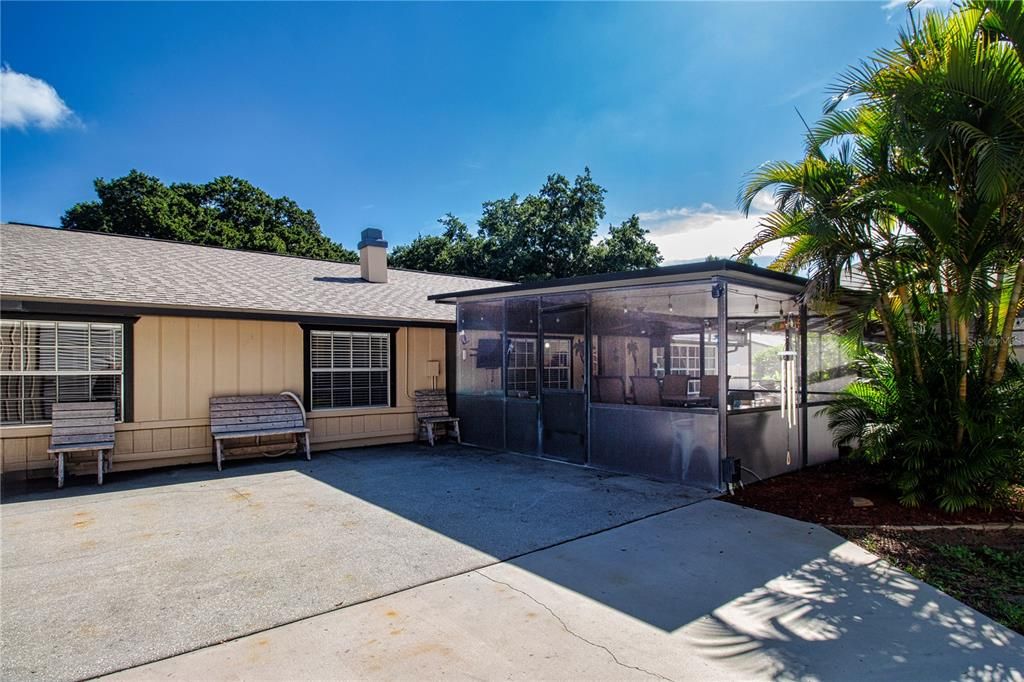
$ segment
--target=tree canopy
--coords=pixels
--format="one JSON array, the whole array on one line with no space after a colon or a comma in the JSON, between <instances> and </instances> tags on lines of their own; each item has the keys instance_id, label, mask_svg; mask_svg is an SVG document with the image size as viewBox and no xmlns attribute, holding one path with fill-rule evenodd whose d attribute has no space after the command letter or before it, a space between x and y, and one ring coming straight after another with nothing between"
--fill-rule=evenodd
<instances>
[{"instance_id":1,"label":"tree canopy","mask_svg":"<svg viewBox=\"0 0 1024 682\"><path fill-rule=\"evenodd\" d=\"M181 183L165 184L155 177L133 170L126 175L109 181L99 178L93 182L99 200L79 203L66 211L61 222L65 229L105 232L307 257L346 262L358 262L358 255L324 235L313 212L302 208L288 196L276 198L245 180L229 176L220 177L204 184Z\"/></svg>"},{"instance_id":2,"label":"tree canopy","mask_svg":"<svg viewBox=\"0 0 1024 682\"><path fill-rule=\"evenodd\" d=\"M611 226L605 238L595 241L601 221L605 217L604 195L606 190L594 181L588 168L572 182L559 173L550 175L538 193L521 198L517 195L485 202L475 235L462 220L449 213L438 221L444 228L440 235L421 235L408 245L395 248L390 259L392 266L517 281L538 280L655 267L663 260L657 246L649 241L635 214L618 226Z\"/></svg>"},{"instance_id":3,"label":"tree canopy","mask_svg":"<svg viewBox=\"0 0 1024 682\"><path fill-rule=\"evenodd\" d=\"M606 238L595 240L604 212L604 188L594 182L588 168L572 182L560 174L551 175L537 194L486 201L475 233L459 218L449 213L438 221L443 229L439 235L421 235L408 244L395 247L389 258L391 266L425 271L522 281L656 267L663 259L635 215L609 230ZM183 183L165 184L157 178L132 169L127 175L107 181L100 177L93 182L99 200L79 203L67 210L61 220L63 228L130 235L347 262L358 262L358 254L324 236L314 214L287 197L276 198L245 180L225 175L203 184Z\"/></svg>"}]
</instances>

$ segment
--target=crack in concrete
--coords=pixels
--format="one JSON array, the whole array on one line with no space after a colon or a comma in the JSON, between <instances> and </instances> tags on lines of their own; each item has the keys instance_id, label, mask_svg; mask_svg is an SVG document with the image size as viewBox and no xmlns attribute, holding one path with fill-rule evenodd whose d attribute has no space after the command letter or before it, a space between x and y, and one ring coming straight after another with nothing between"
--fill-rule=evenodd
<instances>
[{"instance_id":1,"label":"crack in concrete","mask_svg":"<svg viewBox=\"0 0 1024 682\"><path fill-rule=\"evenodd\" d=\"M615 664L621 667L635 670L668 682L675 682L672 679L642 667L625 663L619 659L613 651L606 646L590 640L569 628L566 622L559 616L546 604L539 600L529 593L506 582L497 580L477 570L473 572L496 584L502 585L528 598L549 613L561 626L566 632L575 638L591 646L602 650L608 654Z\"/></svg>"}]
</instances>

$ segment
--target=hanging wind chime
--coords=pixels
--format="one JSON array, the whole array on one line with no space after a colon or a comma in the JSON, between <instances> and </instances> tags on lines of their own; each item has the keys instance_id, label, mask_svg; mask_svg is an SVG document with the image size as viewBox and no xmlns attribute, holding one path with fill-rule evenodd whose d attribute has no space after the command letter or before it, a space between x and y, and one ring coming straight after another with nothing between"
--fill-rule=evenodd
<instances>
[{"instance_id":1,"label":"hanging wind chime","mask_svg":"<svg viewBox=\"0 0 1024 682\"><path fill-rule=\"evenodd\" d=\"M784 350L778 353L780 360L780 381L781 415L782 419L786 420L788 428L792 429L797 423L796 409L796 395L797 381L796 366L797 352L792 349L792 332L794 328L794 318L792 314L784 318L785 342ZM791 452L787 441L786 463L788 467L792 462Z\"/></svg>"}]
</instances>

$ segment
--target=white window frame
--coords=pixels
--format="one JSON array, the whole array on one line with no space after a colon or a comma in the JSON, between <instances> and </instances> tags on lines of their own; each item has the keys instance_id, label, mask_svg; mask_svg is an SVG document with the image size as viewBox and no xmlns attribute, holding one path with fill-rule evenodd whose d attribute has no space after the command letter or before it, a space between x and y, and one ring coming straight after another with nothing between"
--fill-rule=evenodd
<instances>
[{"instance_id":1,"label":"white window frame","mask_svg":"<svg viewBox=\"0 0 1024 682\"><path fill-rule=\"evenodd\" d=\"M309 334L309 365L308 370L310 382L309 409L315 411L384 409L392 407L392 373L393 369L392 346L392 332L353 331L322 329L310 329ZM370 400L367 404L354 404L338 406L334 404L334 389L330 391L331 405L316 405L314 392L316 384L315 376L319 374L348 374L350 378L349 384L350 402L354 402L354 388L352 379L356 375L363 374L368 375L381 372L385 373L385 402L373 402L373 391L368 379L367 389ZM317 367L314 355L314 339L326 337L331 338L330 367ZM354 338L368 338L367 364L363 366L355 366L355 353L351 351ZM338 358L334 351L334 342L335 338L349 338L349 362L347 366L336 364ZM379 346L375 349L374 340L383 341L383 365L380 361Z\"/></svg>"},{"instance_id":2,"label":"white window frame","mask_svg":"<svg viewBox=\"0 0 1024 682\"><path fill-rule=\"evenodd\" d=\"M538 383L537 360L537 342L535 337L509 336L508 357L506 376L506 393L520 394L525 393L532 397L536 396L539 388Z\"/></svg>"},{"instance_id":3,"label":"white window frame","mask_svg":"<svg viewBox=\"0 0 1024 682\"><path fill-rule=\"evenodd\" d=\"M573 337L567 337L545 336L544 341L543 356L542 385L543 389L564 390L572 389L572 367ZM549 360L554 361L557 357L559 364L549 364ZM551 344L558 344L559 348L553 348ZM564 349L560 348L564 344ZM564 364L560 363L564 359Z\"/></svg>"},{"instance_id":4,"label":"white window frame","mask_svg":"<svg viewBox=\"0 0 1024 682\"><path fill-rule=\"evenodd\" d=\"M666 374L665 353L665 348L662 346L656 346L651 348L651 359L653 375L659 378L663 378Z\"/></svg>"},{"instance_id":5,"label":"white window frame","mask_svg":"<svg viewBox=\"0 0 1024 682\"><path fill-rule=\"evenodd\" d=\"M682 341L672 340L670 344L670 354L668 370L671 374L693 376L688 382L687 391L689 395L700 395L700 343L692 341ZM704 374L717 374L717 348L705 344Z\"/></svg>"},{"instance_id":6,"label":"white window frame","mask_svg":"<svg viewBox=\"0 0 1024 682\"><path fill-rule=\"evenodd\" d=\"M54 390L52 404L60 400L60 377L84 377L89 381L90 397L83 399L76 398L74 402L91 402L92 382L93 377L117 376L117 389L115 422L123 423L125 408L125 369L126 365L125 350L125 324L117 322L93 322L89 321L9 319L4 318L4 328L14 323L18 326L19 342L16 348L6 342L6 338L0 339L0 353L9 354L0 365L0 377L21 377L18 399L0 396L4 402L15 400L20 403L20 421L4 422L4 428L50 424L53 419L45 417L39 420L26 421L25 406L26 401L45 399L25 397L25 377L54 377ZM53 325L53 369L25 369L25 356L27 348L45 348L49 351L50 345L27 344L26 325ZM61 356L60 331L62 326L67 327L85 328L87 340L84 349L86 368L65 369L61 367ZM94 351L106 347L93 344L93 329L117 330L119 343L111 347L116 351L117 369L93 369ZM1 366L13 360L16 349L18 370ZM111 399L105 396L97 401L106 401Z\"/></svg>"}]
</instances>

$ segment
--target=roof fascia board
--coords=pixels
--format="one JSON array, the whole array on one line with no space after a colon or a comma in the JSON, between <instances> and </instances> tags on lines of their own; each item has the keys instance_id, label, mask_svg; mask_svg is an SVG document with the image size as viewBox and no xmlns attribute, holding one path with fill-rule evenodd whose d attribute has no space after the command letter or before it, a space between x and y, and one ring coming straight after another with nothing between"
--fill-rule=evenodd
<instances>
[{"instance_id":1,"label":"roof fascia board","mask_svg":"<svg viewBox=\"0 0 1024 682\"><path fill-rule=\"evenodd\" d=\"M644 276L625 276L621 273L599 279L590 276L566 280L556 280L526 285L519 285L430 296L429 299L445 303L535 295L545 295L583 291L589 291L680 283L709 282L716 278L736 284L740 284L786 294L800 294L804 289L803 278L766 276L758 272L729 268L719 268L679 272L659 273L655 271L640 271Z\"/></svg>"},{"instance_id":2,"label":"roof fascia board","mask_svg":"<svg viewBox=\"0 0 1024 682\"><path fill-rule=\"evenodd\" d=\"M287 313L268 311L189 307L142 306L131 304L66 300L19 298L5 296L0 301L0 312L6 315L26 314L98 316L119 317L144 315L249 320L280 321L314 325L346 326L399 327L455 328L455 321L389 318L376 318L341 315L336 316L299 313Z\"/></svg>"}]
</instances>

